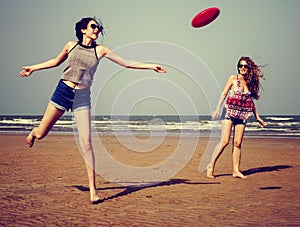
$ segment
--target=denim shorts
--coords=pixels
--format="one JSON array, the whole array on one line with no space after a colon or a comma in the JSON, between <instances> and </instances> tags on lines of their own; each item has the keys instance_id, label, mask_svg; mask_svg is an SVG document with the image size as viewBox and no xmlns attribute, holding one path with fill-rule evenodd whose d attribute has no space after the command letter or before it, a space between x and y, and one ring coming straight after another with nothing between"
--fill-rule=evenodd
<instances>
[{"instance_id":1,"label":"denim shorts","mask_svg":"<svg viewBox=\"0 0 300 227\"><path fill-rule=\"evenodd\" d=\"M51 103L57 108L64 111L70 111L68 110L75 111L89 109L91 109L91 107L90 88L78 89L74 89L66 84L61 80L60 80L51 98L50 103Z\"/></svg>"},{"instance_id":2,"label":"denim shorts","mask_svg":"<svg viewBox=\"0 0 300 227\"><path fill-rule=\"evenodd\" d=\"M236 118L231 117L227 115L227 112L225 107L224 107L222 112L221 119L222 120L231 120L233 123L233 125L242 124L246 124L247 122L248 121Z\"/></svg>"}]
</instances>

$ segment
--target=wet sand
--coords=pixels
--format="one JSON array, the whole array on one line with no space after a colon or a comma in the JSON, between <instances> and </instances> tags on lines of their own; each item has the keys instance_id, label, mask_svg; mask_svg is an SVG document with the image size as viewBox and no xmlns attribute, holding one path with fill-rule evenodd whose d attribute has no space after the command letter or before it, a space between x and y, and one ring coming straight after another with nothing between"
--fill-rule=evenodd
<instances>
[{"instance_id":1,"label":"wet sand","mask_svg":"<svg viewBox=\"0 0 300 227\"><path fill-rule=\"evenodd\" d=\"M198 170L208 139L204 138L199 138L196 150L192 158L180 172L171 178L163 182L143 187L132 187L110 182L101 176L97 174L97 189L102 201L96 205L90 205L89 200L89 194L84 162L75 142L74 136L58 135L51 134L42 141L37 141L33 148L28 148L25 144L25 135L0 135L1 146L0 173L1 186L0 191L0 225L7 226L300 226L300 139L282 138L245 138L243 144L243 151L241 167L244 174L248 176L247 180L236 179L231 177L231 145L227 148L217 164L215 174L217 178L212 180L205 177L205 173L200 173ZM125 147L114 137L101 137L102 142L115 158L123 163L142 167L152 165L162 161L172 153L178 144L178 137L167 137L161 145L151 152L137 153Z\"/></svg>"}]
</instances>

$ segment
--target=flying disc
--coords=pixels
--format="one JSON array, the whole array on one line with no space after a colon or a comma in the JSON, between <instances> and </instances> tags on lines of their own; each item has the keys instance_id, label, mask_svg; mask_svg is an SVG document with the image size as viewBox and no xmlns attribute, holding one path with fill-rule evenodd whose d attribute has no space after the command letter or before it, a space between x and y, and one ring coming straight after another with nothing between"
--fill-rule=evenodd
<instances>
[{"instance_id":1,"label":"flying disc","mask_svg":"<svg viewBox=\"0 0 300 227\"><path fill-rule=\"evenodd\" d=\"M192 23L191 23L194 28L199 28L207 25L216 19L220 13L220 11L219 9L215 7L210 7L212 8L208 8L200 12L196 15L194 17L192 20Z\"/></svg>"}]
</instances>

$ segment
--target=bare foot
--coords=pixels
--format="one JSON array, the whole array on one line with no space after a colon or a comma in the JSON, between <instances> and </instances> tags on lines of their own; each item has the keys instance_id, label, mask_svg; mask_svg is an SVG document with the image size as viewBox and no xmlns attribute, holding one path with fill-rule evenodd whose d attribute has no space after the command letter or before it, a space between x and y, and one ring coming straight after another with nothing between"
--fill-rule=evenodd
<instances>
[{"instance_id":1,"label":"bare foot","mask_svg":"<svg viewBox=\"0 0 300 227\"><path fill-rule=\"evenodd\" d=\"M211 179L215 179L215 175L214 177L213 172L214 170L212 166L208 166L207 169L207 178Z\"/></svg>"},{"instance_id":2,"label":"bare foot","mask_svg":"<svg viewBox=\"0 0 300 227\"><path fill-rule=\"evenodd\" d=\"M34 145L34 140L35 142L36 137L31 134L33 133L31 133L27 136L26 141L30 148Z\"/></svg>"},{"instance_id":3,"label":"bare foot","mask_svg":"<svg viewBox=\"0 0 300 227\"><path fill-rule=\"evenodd\" d=\"M91 204L97 204L101 202L101 201L96 191L92 193L91 191L90 196Z\"/></svg>"},{"instance_id":4,"label":"bare foot","mask_svg":"<svg viewBox=\"0 0 300 227\"><path fill-rule=\"evenodd\" d=\"M232 174L233 179L234 178L247 179L247 176L244 175L240 172L236 172Z\"/></svg>"}]
</instances>

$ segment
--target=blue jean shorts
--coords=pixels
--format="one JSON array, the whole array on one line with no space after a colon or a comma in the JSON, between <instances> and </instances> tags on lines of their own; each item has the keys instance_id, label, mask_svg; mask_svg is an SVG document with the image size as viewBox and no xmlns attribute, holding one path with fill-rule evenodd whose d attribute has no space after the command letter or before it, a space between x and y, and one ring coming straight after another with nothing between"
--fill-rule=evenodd
<instances>
[{"instance_id":1,"label":"blue jean shorts","mask_svg":"<svg viewBox=\"0 0 300 227\"><path fill-rule=\"evenodd\" d=\"M55 90L51 98L50 103L60 110L67 111L71 110L72 111L76 111L80 110L91 109L91 107L90 88L78 89L74 89L66 84L61 80L60 80L57 85Z\"/></svg>"},{"instance_id":2,"label":"blue jean shorts","mask_svg":"<svg viewBox=\"0 0 300 227\"><path fill-rule=\"evenodd\" d=\"M233 123L233 125L242 124L246 124L247 122L248 121L236 118L231 117L227 115L227 112L225 107L224 107L222 112L221 119L222 120L231 120Z\"/></svg>"}]
</instances>

